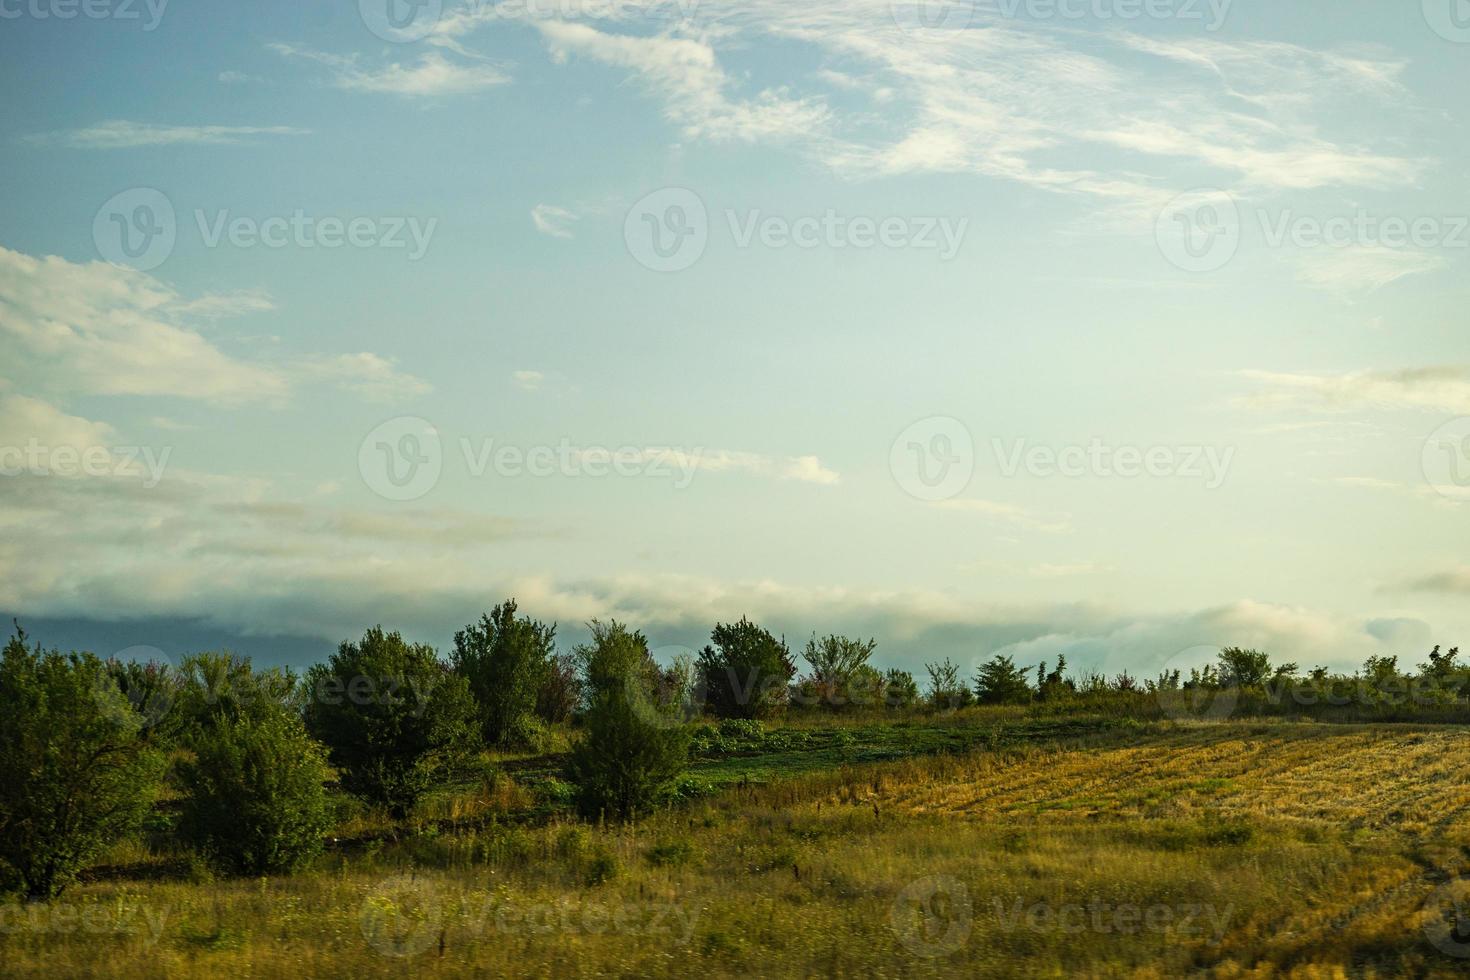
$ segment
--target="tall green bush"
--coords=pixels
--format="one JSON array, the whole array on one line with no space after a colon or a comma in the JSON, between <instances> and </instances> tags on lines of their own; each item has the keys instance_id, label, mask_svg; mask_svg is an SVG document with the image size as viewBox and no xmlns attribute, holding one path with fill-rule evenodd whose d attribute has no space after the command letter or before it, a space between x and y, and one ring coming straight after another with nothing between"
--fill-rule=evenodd
<instances>
[{"instance_id":1,"label":"tall green bush","mask_svg":"<svg viewBox=\"0 0 1470 980\"><path fill-rule=\"evenodd\" d=\"M332 820L323 784L330 775L323 748L309 736L300 718L276 705L262 704L255 710L219 720L193 742L194 758L180 764L180 778L187 792L179 828L182 837L199 848L214 863L225 870L252 875L289 872L306 863L319 852Z\"/></svg>"},{"instance_id":2,"label":"tall green bush","mask_svg":"<svg viewBox=\"0 0 1470 980\"><path fill-rule=\"evenodd\" d=\"M736 624L716 624L711 634L712 644L703 648L699 656L697 667L709 706L720 718L764 718L779 712L788 702L788 685L796 670L787 645L759 626L743 618Z\"/></svg>"},{"instance_id":3,"label":"tall green bush","mask_svg":"<svg viewBox=\"0 0 1470 980\"><path fill-rule=\"evenodd\" d=\"M584 720L584 735L573 751L568 767L570 779L577 785L577 809L588 818L631 819L647 812L682 772L687 762L689 735L678 714L682 706L668 701L660 689L661 674L650 654L644 636L615 622L605 625L594 621L590 625L594 639L577 651L590 701Z\"/></svg>"},{"instance_id":4,"label":"tall green bush","mask_svg":"<svg viewBox=\"0 0 1470 980\"><path fill-rule=\"evenodd\" d=\"M467 680L478 707L478 716L484 741L489 745L515 744L518 734L527 730L525 720L538 710L538 698L549 685L560 679L555 658L555 624L548 625L525 617L516 618L517 604L513 598L493 608L490 613L456 633L452 661L455 671ZM561 706L548 692L547 711L554 711Z\"/></svg>"},{"instance_id":5,"label":"tall green bush","mask_svg":"<svg viewBox=\"0 0 1470 980\"><path fill-rule=\"evenodd\" d=\"M360 642L343 642L327 664L317 665L307 673L305 716L308 730L328 747L330 762L338 768L344 789L371 802L385 805L394 816L404 817L426 790L459 770L480 742L475 703L465 679L451 671L428 645L407 643L398 633L386 633L381 626L368 630Z\"/></svg>"},{"instance_id":6,"label":"tall green bush","mask_svg":"<svg viewBox=\"0 0 1470 980\"><path fill-rule=\"evenodd\" d=\"M163 756L146 737L147 730L103 662L93 655L27 648L25 634L18 629L0 655L0 876L10 886L19 886L28 897L48 899L60 894L105 847L135 830L153 800L163 768Z\"/></svg>"}]
</instances>

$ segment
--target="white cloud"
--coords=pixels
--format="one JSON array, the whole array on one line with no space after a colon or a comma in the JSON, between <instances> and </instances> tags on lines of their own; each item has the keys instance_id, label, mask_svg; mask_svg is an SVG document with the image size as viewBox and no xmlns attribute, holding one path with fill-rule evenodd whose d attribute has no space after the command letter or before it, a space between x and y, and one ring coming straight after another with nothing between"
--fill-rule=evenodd
<instances>
[{"instance_id":1,"label":"white cloud","mask_svg":"<svg viewBox=\"0 0 1470 980\"><path fill-rule=\"evenodd\" d=\"M75 264L55 256L36 258L0 247L0 333L11 353L4 368L39 390L106 395L166 395L226 403L280 400L287 391L287 380L279 369L229 356L178 318L176 305L184 304L170 288L146 274L101 262Z\"/></svg>"},{"instance_id":2,"label":"white cloud","mask_svg":"<svg viewBox=\"0 0 1470 980\"><path fill-rule=\"evenodd\" d=\"M171 125L144 123L125 120L110 120L88 127L38 134L26 137L29 142L47 145L58 145L86 149L113 149L149 146L192 144L236 144L250 137L272 135L307 135L311 130L285 126L271 126Z\"/></svg>"},{"instance_id":3,"label":"white cloud","mask_svg":"<svg viewBox=\"0 0 1470 980\"><path fill-rule=\"evenodd\" d=\"M1382 247L1356 246L1347 248L1304 249L1296 256L1298 280L1310 285L1342 292L1371 292L1406 277L1433 272L1448 266L1447 259L1427 252Z\"/></svg>"},{"instance_id":4,"label":"white cloud","mask_svg":"<svg viewBox=\"0 0 1470 980\"><path fill-rule=\"evenodd\" d=\"M568 209L558 206L546 204L538 204L531 210L531 218L536 229L543 234L559 238L573 238L572 231L566 226L577 220L578 215Z\"/></svg>"},{"instance_id":5,"label":"white cloud","mask_svg":"<svg viewBox=\"0 0 1470 980\"><path fill-rule=\"evenodd\" d=\"M1070 521L1065 517L1044 516L1022 506L977 498L960 498L934 502L933 506L939 509L976 514L1000 520L1016 526L1053 533L1059 533L1070 529Z\"/></svg>"},{"instance_id":6,"label":"white cloud","mask_svg":"<svg viewBox=\"0 0 1470 980\"><path fill-rule=\"evenodd\" d=\"M1338 374L1307 374L1250 370L1241 372L1242 376L1260 384L1265 389L1247 399L1247 404L1259 407L1280 407L1303 406L1328 410L1376 409L1389 410L1411 409L1462 415L1470 414L1470 366L1434 366L1421 368L1383 371L1361 371Z\"/></svg>"},{"instance_id":7,"label":"white cloud","mask_svg":"<svg viewBox=\"0 0 1470 980\"><path fill-rule=\"evenodd\" d=\"M734 100L727 93L734 86L720 65L711 45L705 41L663 35L650 37L604 33L584 24L542 20L536 24L546 38L555 59L562 62L577 54L634 72L650 90L665 100L665 115L690 137L741 141L808 136L826 126L828 111L821 99L791 99L781 90L767 89L748 100Z\"/></svg>"},{"instance_id":8,"label":"white cloud","mask_svg":"<svg viewBox=\"0 0 1470 980\"><path fill-rule=\"evenodd\" d=\"M516 385L524 391L534 391L539 389L545 378L544 372L533 370L517 370L512 373L512 377Z\"/></svg>"},{"instance_id":9,"label":"white cloud","mask_svg":"<svg viewBox=\"0 0 1470 980\"><path fill-rule=\"evenodd\" d=\"M364 67L357 56L341 56L283 43L271 43L267 47L283 56L309 60L325 66L330 70L334 87L350 91L420 97L463 95L507 83L511 79L499 66L483 61L457 62L436 51L426 53L415 63L407 65L395 61L373 67Z\"/></svg>"},{"instance_id":10,"label":"white cloud","mask_svg":"<svg viewBox=\"0 0 1470 980\"><path fill-rule=\"evenodd\" d=\"M840 474L828 467L816 456L776 457L745 451L718 449L707 449L691 451L663 448L649 448L641 451L641 459L648 461L659 461L685 472L740 473L786 481L792 481L831 486L840 482Z\"/></svg>"},{"instance_id":11,"label":"white cloud","mask_svg":"<svg viewBox=\"0 0 1470 980\"><path fill-rule=\"evenodd\" d=\"M296 383L323 380L372 399L408 397L428 390L427 383L397 370L392 361L372 353L314 354L273 360L247 359L226 353L191 324L191 320L267 311L274 306L265 294L249 291L185 299L149 274L102 262L74 263L55 256L36 258L0 246L0 334L9 355L1 367L12 382L24 382L31 391L56 395L121 395L168 396L230 405L255 402L281 404Z\"/></svg>"},{"instance_id":12,"label":"white cloud","mask_svg":"<svg viewBox=\"0 0 1470 980\"><path fill-rule=\"evenodd\" d=\"M351 354L313 355L298 360L292 364L293 373L306 380L330 382L345 390L353 392L368 400L382 402L398 401L424 394L432 390L432 386L422 379L398 370L393 360L370 352L360 352Z\"/></svg>"}]
</instances>

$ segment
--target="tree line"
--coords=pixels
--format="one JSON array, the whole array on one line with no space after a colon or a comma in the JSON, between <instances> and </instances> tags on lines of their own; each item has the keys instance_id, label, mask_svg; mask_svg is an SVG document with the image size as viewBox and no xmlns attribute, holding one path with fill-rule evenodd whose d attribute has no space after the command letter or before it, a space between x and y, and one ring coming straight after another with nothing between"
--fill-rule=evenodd
<instances>
[{"instance_id":1,"label":"tree line","mask_svg":"<svg viewBox=\"0 0 1470 980\"><path fill-rule=\"evenodd\" d=\"M633 820L666 799L690 757L691 723L709 716L740 724L790 711L951 710L969 705L1088 704L1172 691L1214 691L1230 686L1279 694L1285 684L1332 680L1321 668L1302 679L1295 663L1274 667L1261 651L1224 648L1216 664L1139 683L1128 675L1072 677L1060 657L1054 667L1019 668L1010 656L994 656L966 680L951 661L925 665L929 685L922 694L911 673L872 667L875 641L813 634L801 654L809 668L801 676L788 643L749 619L717 624L700 653L658 664L643 634L620 623L592 621L589 640L565 652L557 650L556 627L521 614L512 598L457 632L447 660L433 648L375 626L299 676L285 668L256 669L249 659L222 653L195 653L175 665L115 660L33 646L19 625L0 655L0 888L48 899L64 890L113 841L136 832L166 783L178 790L183 806L171 832L225 873L258 874L289 872L315 857L336 817L331 785L402 820L428 791L484 773L484 749L544 752L556 725L581 729L564 764L580 815L593 820ZM1466 679L1457 651L1435 648L1420 674L1458 685ZM1380 687L1401 676L1394 658L1377 657L1363 669Z\"/></svg>"}]
</instances>

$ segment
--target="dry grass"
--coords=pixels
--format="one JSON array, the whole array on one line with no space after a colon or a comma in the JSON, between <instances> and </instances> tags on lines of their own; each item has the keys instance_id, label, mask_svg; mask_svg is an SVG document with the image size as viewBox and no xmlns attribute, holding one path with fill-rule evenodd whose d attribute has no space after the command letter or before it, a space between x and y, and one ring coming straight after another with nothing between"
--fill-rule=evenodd
<instances>
[{"instance_id":1,"label":"dry grass","mask_svg":"<svg viewBox=\"0 0 1470 980\"><path fill-rule=\"evenodd\" d=\"M1466 855L1470 734L1463 729L1272 724L1186 728L1093 746L978 753L841 769L743 790L624 829L497 826L454 835L427 834L326 857L312 873L265 881L112 881L84 886L64 896L77 918L72 928L6 918L0 937L0 973L10 976L592 975L1125 976L1461 976L1466 961L1446 957L1424 938L1425 900Z\"/></svg>"}]
</instances>

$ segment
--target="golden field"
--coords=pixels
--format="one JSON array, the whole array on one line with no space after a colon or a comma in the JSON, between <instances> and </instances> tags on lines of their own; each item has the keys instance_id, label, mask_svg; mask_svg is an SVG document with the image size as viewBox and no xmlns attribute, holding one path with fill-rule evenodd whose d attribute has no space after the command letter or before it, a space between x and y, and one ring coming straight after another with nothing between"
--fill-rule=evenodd
<instances>
[{"instance_id":1,"label":"golden field","mask_svg":"<svg viewBox=\"0 0 1470 980\"><path fill-rule=\"evenodd\" d=\"M222 880L146 860L138 844L119 844L118 863L135 869L73 888L52 906L8 906L0 926L0 972L7 976L688 976L744 975L1229 977L1464 976L1470 967L1446 917L1470 862L1470 730L1454 726L1282 724L1151 725L1127 734L839 768L735 788L628 827L600 829L572 823L483 823L448 832L433 824L332 851L308 873L280 879Z\"/></svg>"}]
</instances>

